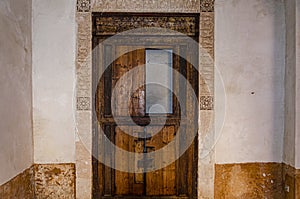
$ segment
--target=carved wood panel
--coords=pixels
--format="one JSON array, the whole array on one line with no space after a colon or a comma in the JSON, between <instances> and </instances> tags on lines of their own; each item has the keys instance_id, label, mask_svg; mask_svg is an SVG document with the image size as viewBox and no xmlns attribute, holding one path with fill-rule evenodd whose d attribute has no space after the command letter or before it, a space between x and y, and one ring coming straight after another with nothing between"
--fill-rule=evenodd
<instances>
[{"instance_id":1,"label":"carved wood panel","mask_svg":"<svg viewBox=\"0 0 300 199\"><path fill-rule=\"evenodd\" d=\"M199 31L199 17L194 14L184 14L180 15L164 14L163 16L159 14L144 14L140 16L133 15L129 14L106 13L94 14L94 21L93 19L94 26L93 31L94 35L102 36L113 35L129 30L141 28L147 28L152 27L165 29L166 30L161 30L161 34L166 35L166 34L170 35L179 34L175 32L178 32L190 36L194 36L198 35ZM133 34L145 34L145 32L134 31L136 32ZM151 30L147 30L148 33Z\"/></svg>"}]
</instances>

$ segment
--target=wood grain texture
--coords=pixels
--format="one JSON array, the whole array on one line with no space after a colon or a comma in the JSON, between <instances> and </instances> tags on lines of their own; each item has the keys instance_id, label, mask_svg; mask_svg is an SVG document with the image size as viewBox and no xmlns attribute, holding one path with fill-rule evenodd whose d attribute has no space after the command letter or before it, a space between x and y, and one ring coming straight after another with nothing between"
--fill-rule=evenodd
<instances>
[{"instance_id":1,"label":"wood grain texture","mask_svg":"<svg viewBox=\"0 0 300 199\"><path fill-rule=\"evenodd\" d=\"M176 175L175 162L168 166L163 168L146 174L146 185L147 185L146 189L147 195L159 196L172 195L176 195L176 183L175 179ZM165 126L159 133L154 136L147 142L147 146L152 148L148 152L159 150L168 144L172 141L175 135L174 126ZM162 167L162 161L167 158L165 156L175 156L175 149L171 149L171 151L164 151L162 157L158 156L159 155L154 156L153 165ZM154 131L155 133L157 127L148 127L146 131Z\"/></svg>"},{"instance_id":2,"label":"wood grain texture","mask_svg":"<svg viewBox=\"0 0 300 199\"><path fill-rule=\"evenodd\" d=\"M173 140L179 125L184 126L183 131L177 145L184 144L187 139L185 135L194 130L197 119L193 108L187 101L192 93L187 93L186 84L180 84L178 75L173 75L173 89L186 91L180 97L184 99L182 104L180 105L177 98L173 96L173 113L166 114L167 120L162 122L162 118L158 115L151 117L151 127L146 126L150 122L149 117L145 112L145 92L146 86L137 83L145 81L145 69L136 70L132 76L118 86L118 81L130 70L145 64L145 49L173 49L173 68L182 74L197 91L198 81L198 73L192 69L191 64L177 55L190 58L194 55L188 51L191 47L186 38L173 35L169 37L153 37L149 38L136 36L120 37L114 40L114 45L104 44L94 58L94 67L103 67L107 65L106 60L114 58L113 62L106 71L97 88L96 101L96 109L99 128L105 129L105 135L116 145L126 151L141 153L147 153L161 149ZM111 169L99 163L94 181L99 180L94 185L94 195L98 198L122 198L140 196L144 198L154 197L159 198L191 198L197 196L197 166L198 150L197 145L194 141L192 145L180 159L166 167L153 172L132 174ZM141 14L135 18L129 14L116 15L121 19L113 20L111 14L94 15L94 23L98 23L99 27L94 28L94 46L98 45L100 40L114 33L111 28L117 27L116 31L120 31L124 25L129 27L124 21L129 20L128 23L135 23L140 26L140 20L151 23L153 27L161 27L159 20L172 20L177 28L189 29L185 26L193 29L193 34L187 34L197 41L199 15L187 14L174 14L175 16L168 14L165 18L154 14ZM98 135L98 141L93 143L98 146L98 154L109 161L109 158L115 158L117 164L125 168L138 165L132 165L129 163L140 161L143 166L144 159L134 161L130 160L128 156L123 154L106 155L100 144L105 144L101 139L101 135ZM143 132L144 128L134 129L128 124L131 119L140 126L145 126L146 133L156 128L163 129L145 142L141 139L135 138L126 133ZM162 157L155 156L147 166L158 166L165 158L176 155L177 151L170 151L163 153ZM107 30L112 32L105 32L97 35L97 28L105 28L106 25L110 26ZM191 17L196 20L188 21L195 24L191 25L181 18ZM128 100L124 90L129 90L133 93ZM112 92L120 98L111 100ZM186 107L186 112L181 113L180 106ZM110 106L115 112L114 118ZM114 122L118 118L118 125ZM100 20L96 17L105 17Z\"/></svg>"},{"instance_id":3,"label":"wood grain texture","mask_svg":"<svg viewBox=\"0 0 300 199\"><path fill-rule=\"evenodd\" d=\"M98 89L105 89L97 93L105 93L102 95L97 95L98 104L103 103L98 112L102 128L104 127L106 136L119 147L126 151L137 152L143 152L144 144L125 133L143 132L143 128L133 130L131 126L126 126L131 119L141 126L149 122L145 113L145 86L139 87L136 82L145 82L145 70L137 70L130 80L130 77L127 82L120 87L116 87L116 82L127 72L131 69L145 63L145 47L140 46L138 50L131 51L130 46L124 46L120 45L108 49L114 51L116 55L123 54L114 61L111 69L102 82L103 86L99 86ZM144 174L132 174L111 169L105 166L100 166L97 171L98 175L99 188L95 190L105 196L110 196L143 195L143 197L152 196L162 197L167 196L177 196L179 197L196 195L196 182L197 178L193 176L197 166L196 161L197 157L195 147L190 147L186 153L177 161L162 169ZM183 131L187 131L186 125L189 125L188 130L192 131L195 127L188 124L193 121L186 120L186 116L194 118L194 111L186 100L182 106L186 106L187 114L181 115L178 102L175 97L173 104L173 113L168 115L167 120L162 124L160 116L151 117L152 127L146 127L146 132L156 132L156 129L163 128L160 132L153 136L146 142L147 152L159 150L171 142L176 134L177 128L181 124ZM116 126L114 118L111 114L106 114L105 107L109 105L105 102L110 99L106 93L112 91L119 96L124 95L122 89L127 89L131 90L133 94L129 101L116 99L112 101L112 108L115 109L116 117L121 120L122 131ZM178 56L174 56L174 69L178 71L183 71L183 75L187 76L192 85L196 85L195 78L191 77L198 73L190 69L190 63L181 61ZM116 154L116 156L105 157L105 154L102 158L115 158L116 163L125 168L129 167L131 160L125 155ZM160 163L164 157L154 157L152 166L160 167ZM178 145L186 143L185 133L182 133ZM174 89L181 89L186 90L186 88L179 86L179 82L175 80ZM166 157L171 155L175 156L176 150L165 152ZM185 49L178 46L174 50L182 50L185 52L177 52L182 54L187 53ZM126 116L126 107L129 107L130 114L132 118ZM98 154L104 154L100 150ZM185 95L190 95L187 91ZM180 96L185 99L186 96ZM100 145L99 149L103 150ZM102 143L100 139L98 143ZM179 78L175 76L172 78Z\"/></svg>"}]
</instances>

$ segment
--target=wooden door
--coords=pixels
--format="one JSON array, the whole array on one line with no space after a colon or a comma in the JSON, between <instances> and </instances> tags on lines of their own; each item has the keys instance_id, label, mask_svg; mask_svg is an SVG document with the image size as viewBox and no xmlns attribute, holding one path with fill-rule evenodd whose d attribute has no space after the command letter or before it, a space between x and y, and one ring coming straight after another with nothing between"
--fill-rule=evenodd
<instances>
[{"instance_id":1,"label":"wooden door","mask_svg":"<svg viewBox=\"0 0 300 199\"><path fill-rule=\"evenodd\" d=\"M117 153L107 154L104 148L107 143L103 139L104 135L116 146L126 151L143 154L153 152L163 148L173 141L180 126L181 132L184 132L176 144L179 145L186 141L184 136L197 129L197 117L195 110L190 109L187 100L189 94L185 84L179 83L179 75L171 71L166 79L170 82L171 90L176 91L181 90L184 95L176 96L172 93L163 99L166 103L165 112L151 112L148 106L151 100L166 94L163 90L156 89L153 95L148 91L152 88L147 84L148 73L147 68L147 55L151 50L159 52L168 51L171 58L170 68L184 76L194 89L196 94L198 90L198 73L183 57L189 57L197 60L197 52L189 52L189 46L178 37L160 38L152 38L143 44L143 37L136 43L137 38L126 37L112 44L102 44L104 37L94 37L93 42L94 47L93 62L93 85L96 90L95 103L93 150L96 155L93 159L93 198L155 198L159 199L172 198L197 198L197 159L198 155L197 136L189 148L180 158L164 167L159 168L165 158L176 157L177 150L171 149L158 156L154 155L152 159L144 159L139 156L133 160L131 156ZM135 173L120 171L102 164L105 159L126 168L134 167L141 170ZM115 98L112 96L122 96L126 89L131 91L130 99ZM125 75L133 70L133 75L126 79L125 83L119 83ZM192 126L187 116L192 114L193 120ZM140 134L147 135L149 132L151 135L146 138L140 138ZM181 111L180 106L186 107L186 112ZM178 96L182 99L181 104L178 100ZM152 171L142 172L148 168ZM158 170L150 169L159 166ZM109 60L114 60L110 65ZM143 86L138 84L144 82ZM105 68L109 63L109 67Z\"/></svg>"}]
</instances>

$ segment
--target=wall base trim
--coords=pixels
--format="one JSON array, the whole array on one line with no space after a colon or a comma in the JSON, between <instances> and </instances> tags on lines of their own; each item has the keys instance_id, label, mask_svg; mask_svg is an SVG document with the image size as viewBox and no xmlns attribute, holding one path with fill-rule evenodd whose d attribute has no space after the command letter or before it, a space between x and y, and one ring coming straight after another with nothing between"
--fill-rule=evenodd
<instances>
[{"instance_id":1,"label":"wall base trim","mask_svg":"<svg viewBox=\"0 0 300 199\"><path fill-rule=\"evenodd\" d=\"M0 198L2 199L21 198L26 198L31 199L29 198L34 198L34 170L32 165L31 167L27 169L10 180L4 184L0 186Z\"/></svg>"},{"instance_id":2,"label":"wall base trim","mask_svg":"<svg viewBox=\"0 0 300 199\"><path fill-rule=\"evenodd\" d=\"M235 164L215 164L215 199L230 199L251 198L255 198L282 199L283 195L282 164L280 163L239 163Z\"/></svg>"},{"instance_id":3,"label":"wall base trim","mask_svg":"<svg viewBox=\"0 0 300 199\"><path fill-rule=\"evenodd\" d=\"M26 199L43 198L53 199L60 198L68 198L72 199L76 197L75 184L76 179L75 168L75 163L60 163L58 164L35 164L6 183L0 186L0 199L22 198Z\"/></svg>"},{"instance_id":4,"label":"wall base trim","mask_svg":"<svg viewBox=\"0 0 300 199\"><path fill-rule=\"evenodd\" d=\"M76 182L75 163L59 163L57 164L35 164L34 167L35 192L35 197L38 198L75 198L76 194L76 190L75 186Z\"/></svg>"}]
</instances>

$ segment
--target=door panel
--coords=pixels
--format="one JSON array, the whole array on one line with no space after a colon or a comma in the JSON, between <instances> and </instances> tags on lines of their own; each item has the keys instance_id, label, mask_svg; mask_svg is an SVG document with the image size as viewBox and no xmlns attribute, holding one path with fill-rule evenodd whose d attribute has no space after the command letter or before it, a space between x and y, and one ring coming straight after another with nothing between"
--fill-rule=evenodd
<instances>
[{"instance_id":1,"label":"door panel","mask_svg":"<svg viewBox=\"0 0 300 199\"><path fill-rule=\"evenodd\" d=\"M116 195L137 195L160 196L167 196L176 195L176 184L175 178L176 174L175 167L175 163L172 164L162 169L144 174L142 173L128 173L119 171L115 171L115 179ZM144 143L143 141L128 135L127 132L143 132L143 129L138 129L138 127L131 128L125 127L128 131L124 132L118 127L116 127L115 144L119 147L130 152L143 153ZM167 144L173 139L174 135L174 126L167 126L162 129L159 133L146 142L147 152L151 152L159 149L163 147ZM117 164L122 164L125 168L130 166L129 162L133 162L129 158L129 156L115 156ZM153 165L158 163L161 161L161 157L155 157L153 161ZM166 156L175 155L175 151L169 151L162 156ZM147 130L151 131L162 127L148 127ZM146 184L146 189L143 188ZM143 193L145 189L146 193ZM140 171L143 172L142 168ZM124 129L124 126L121 127Z\"/></svg>"},{"instance_id":2,"label":"door panel","mask_svg":"<svg viewBox=\"0 0 300 199\"><path fill-rule=\"evenodd\" d=\"M134 95L132 96L132 100L128 101L123 100L122 101L123 97L117 98L116 97L113 103L113 109L116 110L115 116L126 116L129 114L125 111L130 107L130 116L141 116L141 114L144 114L144 88L142 87L137 90L132 90L133 88L137 88L137 82L144 82L144 67L139 67L139 70L134 70L134 73L131 78L126 78L126 84L117 87L114 90L116 96L120 95L122 96L127 89L133 91ZM117 46L114 54L124 54L115 60L113 65L112 74L112 89L116 86L117 81L126 73L135 67L144 65L145 61L145 50L143 49L132 51L130 46Z\"/></svg>"},{"instance_id":3,"label":"door panel","mask_svg":"<svg viewBox=\"0 0 300 199\"><path fill-rule=\"evenodd\" d=\"M176 195L176 183L175 179L176 173L175 162L168 166L159 170L147 173L146 176L146 189L147 195L152 196L165 196ZM172 141L175 135L174 126L165 126L158 134L154 136L146 143L149 148L149 152L158 150L162 148L168 144ZM170 151L164 151L162 159L158 156L154 157L154 164L161 163L167 156L171 156L175 157L175 151L174 149ZM157 128L161 128L160 126L152 127L153 126L146 128L150 131L156 131Z\"/></svg>"},{"instance_id":4,"label":"door panel","mask_svg":"<svg viewBox=\"0 0 300 199\"><path fill-rule=\"evenodd\" d=\"M118 147L129 152L142 153L149 153L161 149L173 141L179 126L183 132L179 140L176 144L179 145L185 142L185 136L188 132L185 127L188 123L185 112L181 113L179 105L176 96L173 95L172 102L172 111L163 115L158 114L151 117L151 125L147 126L149 116L146 113L146 94L147 85L138 86L138 82L145 82L145 76L146 50L150 48L153 49L172 49L173 53L172 64L173 69L179 72L188 79L192 79L193 72L189 68L189 64L177 55L187 53L186 48L179 45L151 46L138 46L138 50L131 50L136 47L128 45L103 46L97 51L103 59L97 63L98 67L103 67L109 57L121 54L106 70L98 86L98 91L96 97L96 107L99 120L99 128L103 129L106 136ZM177 198L190 198L194 196L196 192L195 176L197 153L195 140L192 145L178 160L159 170L143 173L143 159L130 160L129 156L116 154L107 154L101 146L106 144L99 133L97 143L98 159L115 160L115 164L120 164L124 167L134 167L138 168L139 173L129 173L116 170L103 165L99 161L97 169L97 198L110 198L127 197L132 198L136 197L143 198L153 197L162 198L168 197ZM156 156L151 160L147 160L149 167L160 166L161 162L167 157L175 157L176 153L175 149L166 150L161 156ZM117 85L119 80L127 73L134 68L139 66L139 70L134 70L132 77L126 80L125 84ZM125 88L133 92L129 100L121 100L118 97L111 101L113 93L120 96L125 95ZM173 83L172 87L173 91L177 89L185 90L186 88L179 84L177 75L173 73L172 78ZM156 134L147 139L137 138L139 133L148 133L155 132ZM188 110L188 104L181 104L180 106L186 106L188 114L193 114L193 110ZM187 94L181 97L185 103L185 99L190 94L186 92L180 92ZM133 127L128 121L133 119L137 125ZM118 117L121 124L116 125L114 117ZM115 114L113 117L111 109L114 110ZM189 126L189 130L193 130L193 126ZM160 121L166 117L166 122ZM100 41L96 39L96 44ZM133 161L135 165L131 165Z\"/></svg>"},{"instance_id":5,"label":"door panel","mask_svg":"<svg viewBox=\"0 0 300 199\"><path fill-rule=\"evenodd\" d=\"M116 190L115 194L118 195L142 195L143 193L144 180L143 179L143 174L137 175L133 173L129 173L123 172L116 170L115 173L115 186ZM126 129L126 132L124 132L118 127L116 127L115 134L116 132L115 143L116 146L128 151L133 152L139 153L143 153L143 147L140 142L139 144L134 137L128 135L128 132L140 132L144 129L141 127L124 127L123 125L122 129ZM123 165L121 166L128 167L133 165L128 164L133 161L129 159L129 156L116 156L116 164L121 164Z\"/></svg>"},{"instance_id":6,"label":"door panel","mask_svg":"<svg viewBox=\"0 0 300 199\"><path fill-rule=\"evenodd\" d=\"M179 126L182 132L177 145L183 144L186 140L185 136L196 128L195 122L197 119L187 102L190 94L186 88L186 84L179 83L179 76L175 73L172 74L172 87L173 91L181 90L181 98L183 103L179 105L178 99L174 94L172 97L172 111L164 115L158 114L151 117L151 126L146 126L149 122L149 116L146 112L146 93L147 85L138 86L138 82L146 82L146 72L145 65L138 70L134 70L132 78L127 79L125 83L117 87L116 86L122 77L137 67L146 64L146 53L147 49L165 49L172 50L172 68L183 75L195 89L197 91L198 82L197 73L192 69L190 64L178 55L193 56L188 51L188 46L178 38L176 38L177 43L172 42L171 44L162 40L154 38L153 45L136 45L128 39L124 40L125 44L123 43L111 45L97 45L102 41L101 38L94 38L94 46L98 46L94 53L94 60L95 76L101 72L111 58L115 58L115 61L106 69L97 86L96 103L97 122L99 130L95 129L96 135L96 143L94 140L94 148L97 152L99 161L105 159L109 161L115 160L115 164L120 164L125 167L138 167L139 173L128 173L112 169L98 162L96 167L94 166L94 198L145 198L153 197L162 199L170 197L175 198L196 198L197 194L197 138L193 143L189 149L176 161L164 168L143 174L143 159L130 160L129 156L116 154L108 154L104 150L104 145L107 144L103 140L100 129L103 129L105 136L111 140L116 146L128 151L138 153L149 153L161 149L173 141ZM156 166L167 157L174 156L179 152L174 149L170 149L170 151L164 151L162 157L155 156L148 166ZM111 100L113 94L120 96L125 95L125 89L131 90L132 94L129 100L121 100L117 98ZM138 138L138 133L145 133L158 132L146 140ZM137 125L133 126L129 122L132 118ZM186 107L186 111L181 112L180 106ZM188 122L187 117L196 119ZM116 117L120 123L116 124ZM166 116L166 122L162 121ZM111 115L113 109L115 114ZM136 137L128 135L136 135Z\"/></svg>"}]
</instances>

